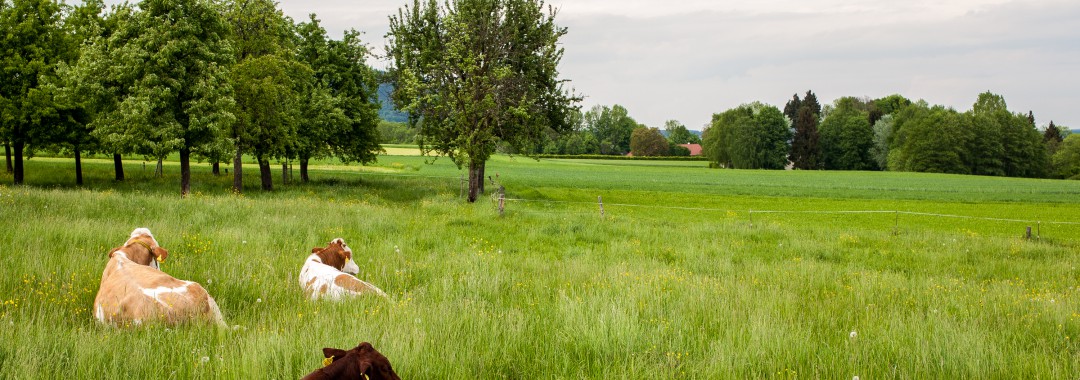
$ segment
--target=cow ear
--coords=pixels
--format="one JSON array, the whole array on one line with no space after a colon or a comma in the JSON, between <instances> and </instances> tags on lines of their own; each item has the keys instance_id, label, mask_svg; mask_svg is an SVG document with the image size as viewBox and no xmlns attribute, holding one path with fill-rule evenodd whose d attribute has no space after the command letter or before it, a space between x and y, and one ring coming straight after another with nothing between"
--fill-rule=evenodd
<instances>
[{"instance_id":1,"label":"cow ear","mask_svg":"<svg viewBox=\"0 0 1080 380\"><path fill-rule=\"evenodd\" d=\"M118 247L111 249L108 253L108 257L111 258L113 257L114 253L122 248L123 247Z\"/></svg>"},{"instance_id":2,"label":"cow ear","mask_svg":"<svg viewBox=\"0 0 1080 380\"><path fill-rule=\"evenodd\" d=\"M314 247L313 249L312 247L311 253L317 253L321 251L323 249L320 247Z\"/></svg>"},{"instance_id":3,"label":"cow ear","mask_svg":"<svg viewBox=\"0 0 1080 380\"><path fill-rule=\"evenodd\" d=\"M155 258L158 262L164 262L168 255L168 251L163 248L159 247L155 247L152 249L152 253Z\"/></svg>"},{"instance_id":4,"label":"cow ear","mask_svg":"<svg viewBox=\"0 0 1080 380\"><path fill-rule=\"evenodd\" d=\"M334 357L338 359L342 358L346 355L346 351L338 349L332 348L323 348L323 354L325 358Z\"/></svg>"}]
</instances>

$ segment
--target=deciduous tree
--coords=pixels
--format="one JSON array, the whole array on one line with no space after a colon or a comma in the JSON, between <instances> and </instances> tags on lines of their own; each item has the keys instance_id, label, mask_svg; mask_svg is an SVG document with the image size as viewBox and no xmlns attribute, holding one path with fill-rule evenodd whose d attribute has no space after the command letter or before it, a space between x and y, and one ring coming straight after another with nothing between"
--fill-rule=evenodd
<instances>
[{"instance_id":1,"label":"deciduous tree","mask_svg":"<svg viewBox=\"0 0 1080 380\"><path fill-rule=\"evenodd\" d=\"M494 152L497 144L502 143L522 152L541 141L546 129L566 130L568 115L578 98L567 93L556 69L564 51L557 42L567 31L555 23L556 11L541 1L529 0L450 0L442 6L435 0L424 2L414 0L412 6L406 6L390 19L388 54L394 62L391 71L395 84L394 101L410 115L411 122L419 125L421 151L447 154L458 166L467 165L469 174L469 201L474 202L479 195L484 164Z\"/></svg>"},{"instance_id":2,"label":"deciduous tree","mask_svg":"<svg viewBox=\"0 0 1080 380\"><path fill-rule=\"evenodd\" d=\"M669 143L660 132L657 128L641 127L633 130L631 138L631 153L635 156L664 156L668 154L669 148Z\"/></svg>"},{"instance_id":3,"label":"deciduous tree","mask_svg":"<svg viewBox=\"0 0 1080 380\"><path fill-rule=\"evenodd\" d=\"M190 160L192 152L220 140L236 118L232 112L234 105L228 69L234 61L233 52L228 41L228 27L222 16L209 0L145 0L139 4L139 12L124 25L125 31L114 34L114 49L111 53L110 79L119 82L127 91L109 118L112 123L96 128L102 139L159 159L172 152L179 152L181 169L181 195L186 196L190 191Z\"/></svg>"},{"instance_id":4,"label":"deciduous tree","mask_svg":"<svg viewBox=\"0 0 1080 380\"><path fill-rule=\"evenodd\" d=\"M42 78L53 74L57 64L66 53L65 37L61 29L61 4L51 0L15 0L11 3L0 2L0 55L0 126L0 137L11 144L13 159L13 184L24 184L25 177L23 159L28 145L48 142L55 126L56 105L51 94L42 87Z\"/></svg>"},{"instance_id":5,"label":"deciduous tree","mask_svg":"<svg viewBox=\"0 0 1080 380\"><path fill-rule=\"evenodd\" d=\"M760 103L751 103L714 115L712 122L704 133L703 146L705 153L716 165L728 168L747 169L783 169L787 163L787 155L790 149L789 143L791 136L788 121L778 108Z\"/></svg>"}]
</instances>

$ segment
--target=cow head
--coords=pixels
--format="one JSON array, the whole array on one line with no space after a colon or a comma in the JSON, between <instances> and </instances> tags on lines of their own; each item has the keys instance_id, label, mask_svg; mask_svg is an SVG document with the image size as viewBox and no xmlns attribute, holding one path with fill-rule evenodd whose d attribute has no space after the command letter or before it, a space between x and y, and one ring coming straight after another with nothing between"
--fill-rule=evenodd
<instances>
[{"instance_id":1,"label":"cow head","mask_svg":"<svg viewBox=\"0 0 1080 380\"><path fill-rule=\"evenodd\" d=\"M321 371L336 378L357 379L366 378L372 380L400 380L387 358L380 353L368 342L363 342L356 347L348 351L332 348L323 348L324 357L329 358L324 363L330 362Z\"/></svg>"},{"instance_id":2,"label":"cow head","mask_svg":"<svg viewBox=\"0 0 1080 380\"><path fill-rule=\"evenodd\" d=\"M355 275L359 273L359 268L353 259L352 251L340 237L331 241L329 245L323 248L319 247L312 248L312 252L319 256L323 263L349 274Z\"/></svg>"},{"instance_id":3,"label":"cow head","mask_svg":"<svg viewBox=\"0 0 1080 380\"><path fill-rule=\"evenodd\" d=\"M145 228L137 228L131 234L129 238L122 246L112 249L109 253L110 258L114 256L117 251L121 251L129 260L139 264L150 266L156 269L160 269L159 263L164 262L168 255L168 251L159 246L149 229Z\"/></svg>"}]
</instances>

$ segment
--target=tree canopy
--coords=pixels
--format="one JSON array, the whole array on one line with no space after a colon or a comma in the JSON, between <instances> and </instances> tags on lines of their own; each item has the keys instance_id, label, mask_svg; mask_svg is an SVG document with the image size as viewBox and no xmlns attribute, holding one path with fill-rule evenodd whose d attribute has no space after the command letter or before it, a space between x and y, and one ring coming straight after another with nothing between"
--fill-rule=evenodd
<instances>
[{"instance_id":1,"label":"tree canopy","mask_svg":"<svg viewBox=\"0 0 1080 380\"><path fill-rule=\"evenodd\" d=\"M789 143L791 136L788 121L778 108L760 103L751 103L714 115L711 125L704 131L703 146L705 153L716 165L728 168L747 169L783 169L788 163L787 156L790 148Z\"/></svg>"}]
</instances>

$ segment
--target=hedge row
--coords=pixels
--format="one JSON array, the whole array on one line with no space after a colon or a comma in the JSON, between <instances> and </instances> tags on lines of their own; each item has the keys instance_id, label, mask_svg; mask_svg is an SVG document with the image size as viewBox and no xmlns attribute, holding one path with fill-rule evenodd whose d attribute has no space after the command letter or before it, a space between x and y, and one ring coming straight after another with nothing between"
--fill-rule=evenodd
<instances>
[{"instance_id":1,"label":"hedge row","mask_svg":"<svg viewBox=\"0 0 1080 380\"><path fill-rule=\"evenodd\" d=\"M547 159L586 159L609 160L642 160L665 161L708 161L708 157L700 156L633 156L611 155L600 155L596 154L580 155L541 154L536 158Z\"/></svg>"}]
</instances>

